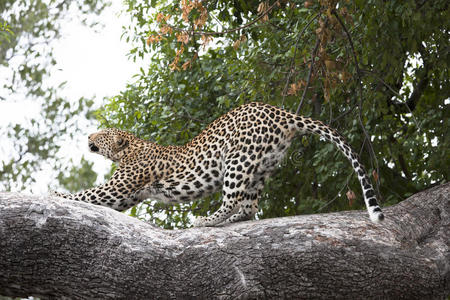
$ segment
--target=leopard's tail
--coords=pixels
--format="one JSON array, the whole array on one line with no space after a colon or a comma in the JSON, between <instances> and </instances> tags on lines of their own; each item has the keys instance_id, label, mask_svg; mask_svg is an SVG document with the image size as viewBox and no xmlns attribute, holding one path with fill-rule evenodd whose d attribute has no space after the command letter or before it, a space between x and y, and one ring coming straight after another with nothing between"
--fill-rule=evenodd
<instances>
[{"instance_id":1,"label":"leopard's tail","mask_svg":"<svg viewBox=\"0 0 450 300\"><path fill-rule=\"evenodd\" d=\"M303 133L313 133L321 136L335 144L350 161L354 170L357 173L362 189L366 206L371 220L376 223L380 222L384 220L384 216L377 201L375 193L371 183L362 164L361 163L358 155L337 131L322 123L321 121L315 120L305 117L294 115L296 128Z\"/></svg>"}]
</instances>

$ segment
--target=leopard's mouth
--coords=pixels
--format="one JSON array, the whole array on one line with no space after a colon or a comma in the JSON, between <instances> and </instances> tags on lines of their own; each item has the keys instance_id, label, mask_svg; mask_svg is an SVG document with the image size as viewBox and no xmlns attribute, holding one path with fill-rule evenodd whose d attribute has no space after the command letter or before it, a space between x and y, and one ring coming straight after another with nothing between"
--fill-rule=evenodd
<instances>
[{"instance_id":1,"label":"leopard's mouth","mask_svg":"<svg viewBox=\"0 0 450 300\"><path fill-rule=\"evenodd\" d=\"M99 148L93 143L89 143L89 149L93 152L98 152L99 150Z\"/></svg>"}]
</instances>

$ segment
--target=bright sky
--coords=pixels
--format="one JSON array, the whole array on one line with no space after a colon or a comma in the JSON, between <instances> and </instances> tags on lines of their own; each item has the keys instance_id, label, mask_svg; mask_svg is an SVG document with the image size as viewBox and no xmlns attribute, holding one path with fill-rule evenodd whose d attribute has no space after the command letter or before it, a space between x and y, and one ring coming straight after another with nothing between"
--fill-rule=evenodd
<instances>
[{"instance_id":1,"label":"bright sky","mask_svg":"<svg viewBox=\"0 0 450 300\"><path fill-rule=\"evenodd\" d=\"M120 10L123 6L120 1L113 1L112 7L109 8L100 15L101 21L105 26L97 32L91 28L82 25L75 21L65 25L63 29L63 37L54 49L55 56L61 70L59 77L68 79L68 83L66 92L68 96L78 98L82 96L88 96L96 95L99 100L106 96L111 96L116 94L125 87L126 82L130 80L132 76L138 72L140 66L128 60L126 55L130 46L124 41L119 40L122 34L122 26L127 24L129 20L125 14L119 14Z\"/></svg>"},{"instance_id":2,"label":"bright sky","mask_svg":"<svg viewBox=\"0 0 450 300\"><path fill-rule=\"evenodd\" d=\"M125 88L127 82L131 82L134 74L138 73L140 65L128 60L126 55L130 46L120 39L122 32L122 25L126 25L130 18L125 15L118 15L123 6L120 1L113 1L112 6L106 9L100 16L100 22L104 24L96 33L94 29L81 25L77 19L63 24L62 33L62 38L56 42L53 53L58 63L57 67L58 71L51 75L51 82L59 83L63 81L67 81L66 87L59 92L72 101L77 101L81 96L88 97L95 96L97 106L101 106L104 97L113 96ZM71 158L77 163L83 154L87 160L94 161L94 169L99 175L99 180L102 181L103 176L108 170L110 163L100 156L89 152L87 146L87 136L79 136L69 145L60 150L60 154L66 158ZM34 101L19 101L15 98L14 101L0 101L0 127L12 121L26 124L26 119L20 116L37 116L40 108ZM37 174L38 181L31 189L36 193L46 193L48 183L54 182L56 178L49 178L48 171L43 170L43 174ZM97 124L86 124L86 134L97 131Z\"/></svg>"}]
</instances>

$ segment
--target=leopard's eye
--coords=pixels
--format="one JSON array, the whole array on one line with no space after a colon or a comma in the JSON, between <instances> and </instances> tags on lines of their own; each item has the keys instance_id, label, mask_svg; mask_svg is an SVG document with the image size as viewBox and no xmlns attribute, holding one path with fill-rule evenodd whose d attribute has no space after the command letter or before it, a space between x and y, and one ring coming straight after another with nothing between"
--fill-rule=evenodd
<instances>
[{"instance_id":1,"label":"leopard's eye","mask_svg":"<svg viewBox=\"0 0 450 300\"><path fill-rule=\"evenodd\" d=\"M118 138L117 143L119 146L123 145L124 141L124 139L122 138Z\"/></svg>"}]
</instances>

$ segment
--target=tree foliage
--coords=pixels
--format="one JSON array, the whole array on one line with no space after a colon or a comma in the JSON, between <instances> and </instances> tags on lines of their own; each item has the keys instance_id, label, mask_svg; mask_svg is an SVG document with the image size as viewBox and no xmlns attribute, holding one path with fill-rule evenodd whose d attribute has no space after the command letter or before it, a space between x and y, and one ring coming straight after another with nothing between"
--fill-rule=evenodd
<instances>
[{"instance_id":1,"label":"tree foliage","mask_svg":"<svg viewBox=\"0 0 450 300\"><path fill-rule=\"evenodd\" d=\"M0 163L0 186L2 190L19 190L27 188L31 182L36 180L36 173L46 165L50 165L59 170L64 169L56 158L60 140L65 134L72 138L79 129L78 122L80 116L84 118L92 104L92 99L68 99L61 96L61 91L64 87L65 82L60 82L55 85L49 82L50 74L55 71L56 60L53 55L52 48L54 43L61 35L61 26L69 17L78 18L89 27L95 25L95 19L89 17L95 14L99 14L106 5L104 0L68 1L34 1L24 0L18 1L6 0L0 2L0 71L1 75L0 101L23 101L25 105L30 102L37 102L41 108L38 116L18 116L17 121L2 129L2 134L9 140L2 145L10 148L1 148L2 156ZM27 122L18 122L24 118Z\"/></svg>"},{"instance_id":2,"label":"tree foliage","mask_svg":"<svg viewBox=\"0 0 450 300\"><path fill-rule=\"evenodd\" d=\"M300 1L144 1L131 0L126 3L133 20L123 35L134 46L130 53L132 59L142 58L147 64L137 76L136 82L111 99L100 114L104 125L120 127L162 144L183 144L202 130L208 123L237 105L252 101L266 102L319 119L341 131L360 153L379 190L383 206L393 204L416 192L436 183L448 181L449 173L448 105L449 89L448 1L336 1L332 0ZM259 218L360 208L362 196L351 166L333 146L313 137L302 137L295 142L282 167L270 179L264 192ZM148 216L164 227L185 226L190 222L189 210L199 214L209 214L218 207L218 195L195 202L190 206L178 206L168 210L153 202L132 211L134 215L146 210Z\"/></svg>"}]
</instances>

